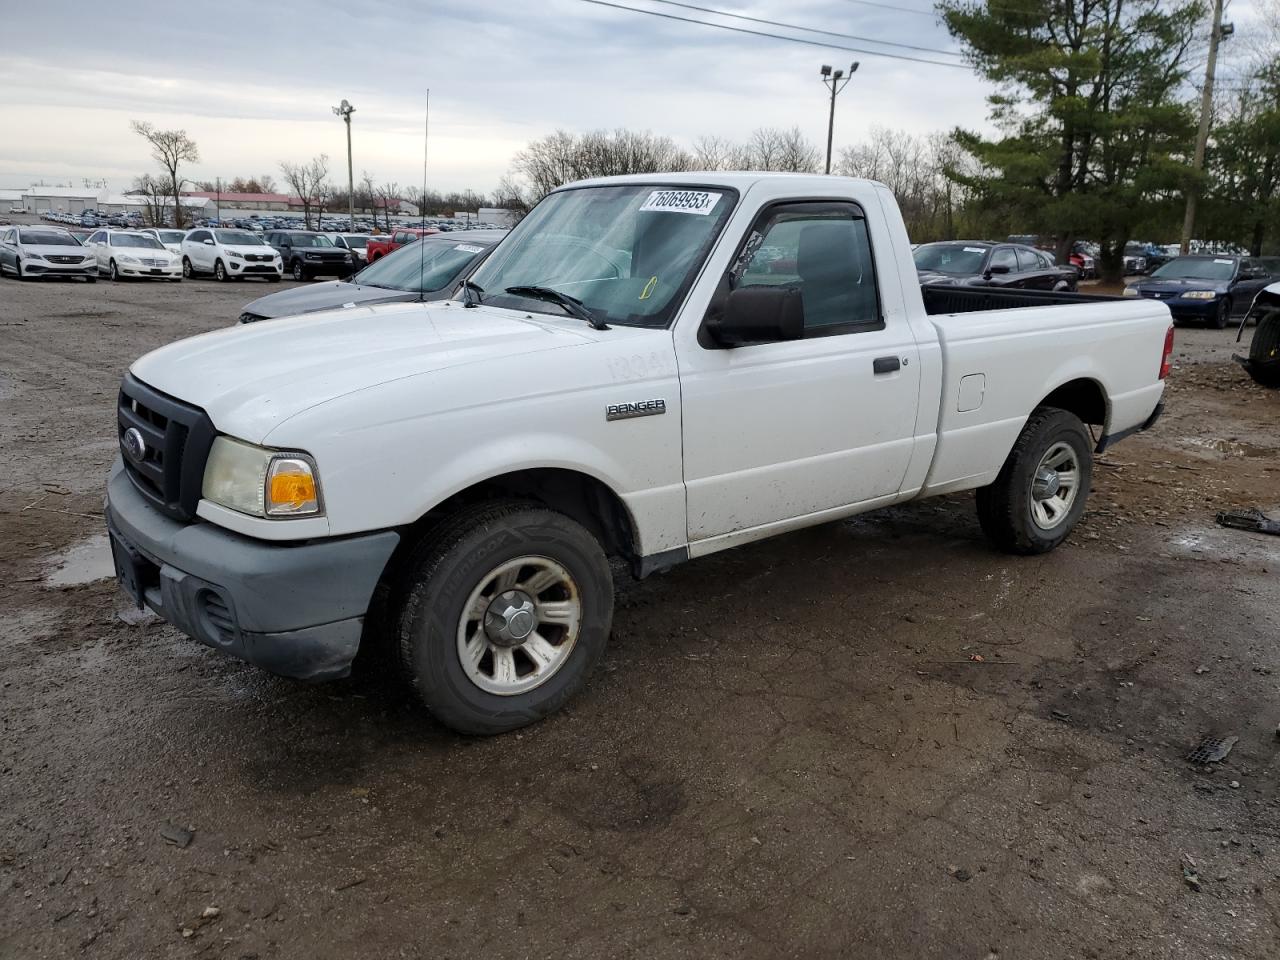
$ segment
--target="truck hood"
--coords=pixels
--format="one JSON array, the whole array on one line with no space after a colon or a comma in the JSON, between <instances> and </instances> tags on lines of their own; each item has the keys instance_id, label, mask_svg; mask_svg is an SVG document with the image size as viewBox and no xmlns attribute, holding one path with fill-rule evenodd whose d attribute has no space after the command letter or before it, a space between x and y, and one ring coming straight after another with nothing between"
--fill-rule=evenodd
<instances>
[{"instance_id":1,"label":"truck hood","mask_svg":"<svg viewBox=\"0 0 1280 960\"><path fill-rule=\"evenodd\" d=\"M395 290L351 282L340 281L301 286L266 295L245 305L243 312L266 318L286 317L319 311L339 309L345 304L369 305L375 303L418 300L421 295L415 292Z\"/></svg>"},{"instance_id":2,"label":"truck hood","mask_svg":"<svg viewBox=\"0 0 1280 960\"><path fill-rule=\"evenodd\" d=\"M1177 294L1183 291L1196 290L1208 290L1220 294L1228 292L1230 285L1230 281L1203 279L1172 279L1146 279L1138 281L1134 284L1142 294L1153 293L1168 293Z\"/></svg>"},{"instance_id":3,"label":"truck hood","mask_svg":"<svg viewBox=\"0 0 1280 960\"><path fill-rule=\"evenodd\" d=\"M513 311L484 307L470 308L448 301L437 303L407 303L330 311L263 324L241 325L179 341L145 355L132 365L131 373L146 384L205 411L220 431L260 444L273 429L296 414L326 401L396 380L456 366L594 342L601 334L576 320L545 316L529 317Z\"/></svg>"}]
</instances>

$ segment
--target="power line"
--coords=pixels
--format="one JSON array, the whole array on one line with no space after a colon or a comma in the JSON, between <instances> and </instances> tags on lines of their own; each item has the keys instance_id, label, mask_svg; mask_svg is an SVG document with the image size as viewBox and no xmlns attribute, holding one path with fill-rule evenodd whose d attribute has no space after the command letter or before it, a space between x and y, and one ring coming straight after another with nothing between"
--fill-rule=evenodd
<instances>
[{"instance_id":1,"label":"power line","mask_svg":"<svg viewBox=\"0 0 1280 960\"><path fill-rule=\"evenodd\" d=\"M650 0L650 2L659 3L713 15L732 18L775 27L798 30L844 39L866 42L924 52L950 56L961 56L959 52L878 39L864 36L843 33L754 17L695 5L674 0Z\"/></svg>"},{"instance_id":2,"label":"power line","mask_svg":"<svg viewBox=\"0 0 1280 960\"><path fill-rule=\"evenodd\" d=\"M580 0L585 3L692 24L814 47L841 50L871 56L960 69L969 69L964 64L941 61L812 40L753 30L747 28L709 22L657 11L641 9L603 0Z\"/></svg>"},{"instance_id":3,"label":"power line","mask_svg":"<svg viewBox=\"0 0 1280 960\"><path fill-rule=\"evenodd\" d=\"M892 11L896 13L907 13L930 17L932 19L937 19L937 14L932 11L927 11L914 8L897 6L892 4L877 2L873 0L845 0L848 2L864 6L884 9Z\"/></svg>"}]
</instances>

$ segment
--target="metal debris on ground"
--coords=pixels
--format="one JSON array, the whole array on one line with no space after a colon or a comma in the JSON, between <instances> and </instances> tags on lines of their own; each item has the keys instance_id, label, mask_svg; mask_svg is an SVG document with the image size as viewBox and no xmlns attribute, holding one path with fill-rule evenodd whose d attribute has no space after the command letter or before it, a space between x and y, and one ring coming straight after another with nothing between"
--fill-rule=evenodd
<instances>
[{"instance_id":1,"label":"metal debris on ground","mask_svg":"<svg viewBox=\"0 0 1280 960\"><path fill-rule=\"evenodd\" d=\"M1187 761L1194 764L1201 765L1220 762L1225 759L1239 740L1238 736L1220 737L1214 737L1210 736L1203 739L1187 756Z\"/></svg>"},{"instance_id":2,"label":"metal debris on ground","mask_svg":"<svg viewBox=\"0 0 1280 960\"><path fill-rule=\"evenodd\" d=\"M1216 522L1220 525L1229 528L1280 536L1280 521L1273 520L1257 509L1250 508L1245 510L1224 511L1217 513Z\"/></svg>"}]
</instances>

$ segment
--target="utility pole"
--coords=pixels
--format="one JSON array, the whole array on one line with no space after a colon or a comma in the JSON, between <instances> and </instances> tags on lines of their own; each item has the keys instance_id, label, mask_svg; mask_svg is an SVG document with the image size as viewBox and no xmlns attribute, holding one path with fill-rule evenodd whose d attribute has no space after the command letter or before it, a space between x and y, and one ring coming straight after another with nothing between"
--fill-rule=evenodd
<instances>
[{"instance_id":1,"label":"utility pole","mask_svg":"<svg viewBox=\"0 0 1280 960\"><path fill-rule=\"evenodd\" d=\"M859 67L859 62L852 62L847 77L844 70L838 69L833 71L831 65L822 65L820 72L823 84L830 88L830 105L825 172L828 176L831 172L835 104L838 93L843 90Z\"/></svg>"},{"instance_id":2,"label":"utility pole","mask_svg":"<svg viewBox=\"0 0 1280 960\"><path fill-rule=\"evenodd\" d=\"M341 117L346 124L348 155L349 188L348 193L349 221L349 229L354 232L355 228L354 213L354 185L352 155L351 126L351 114L355 112L355 108L344 98L340 105L332 108L334 114Z\"/></svg>"},{"instance_id":3,"label":"utility pole","mask_svg":"<svg viewBox=\"0 0 1280 960\"><path fill-rule=\"evenodd\" d=\"M1211 119L1213 90L1216 68L1216 63L1220 41L1234 32L1233 24L1223 24L1224 0L1214 0L1213 19L1201 104L1201 112L1192 168L1194 174L1199 175L1203 170ZM1195 228L1199 184L1192 181L1187 190L1185 215L1181 237L1180 252L1184 255L1190 252L1190 244Z\"/></svg>"}]
</instances>

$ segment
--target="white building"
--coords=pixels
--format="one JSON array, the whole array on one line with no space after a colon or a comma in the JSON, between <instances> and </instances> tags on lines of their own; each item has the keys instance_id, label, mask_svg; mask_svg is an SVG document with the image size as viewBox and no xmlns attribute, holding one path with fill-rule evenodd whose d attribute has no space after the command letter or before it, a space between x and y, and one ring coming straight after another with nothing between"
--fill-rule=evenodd
<instances>
[{"instance_id":1,"label":"white building","mask_svg":"<svg viewBox=\"0 0 1280 960\"><path fill-rule=\"evenodd\" d=\"M46 212L79 213L86 209L95 209L100 195L105 192L94 188L32 186L22 191L21 202L27 212L39 214Z\"/></svg>"}]
</instances>

